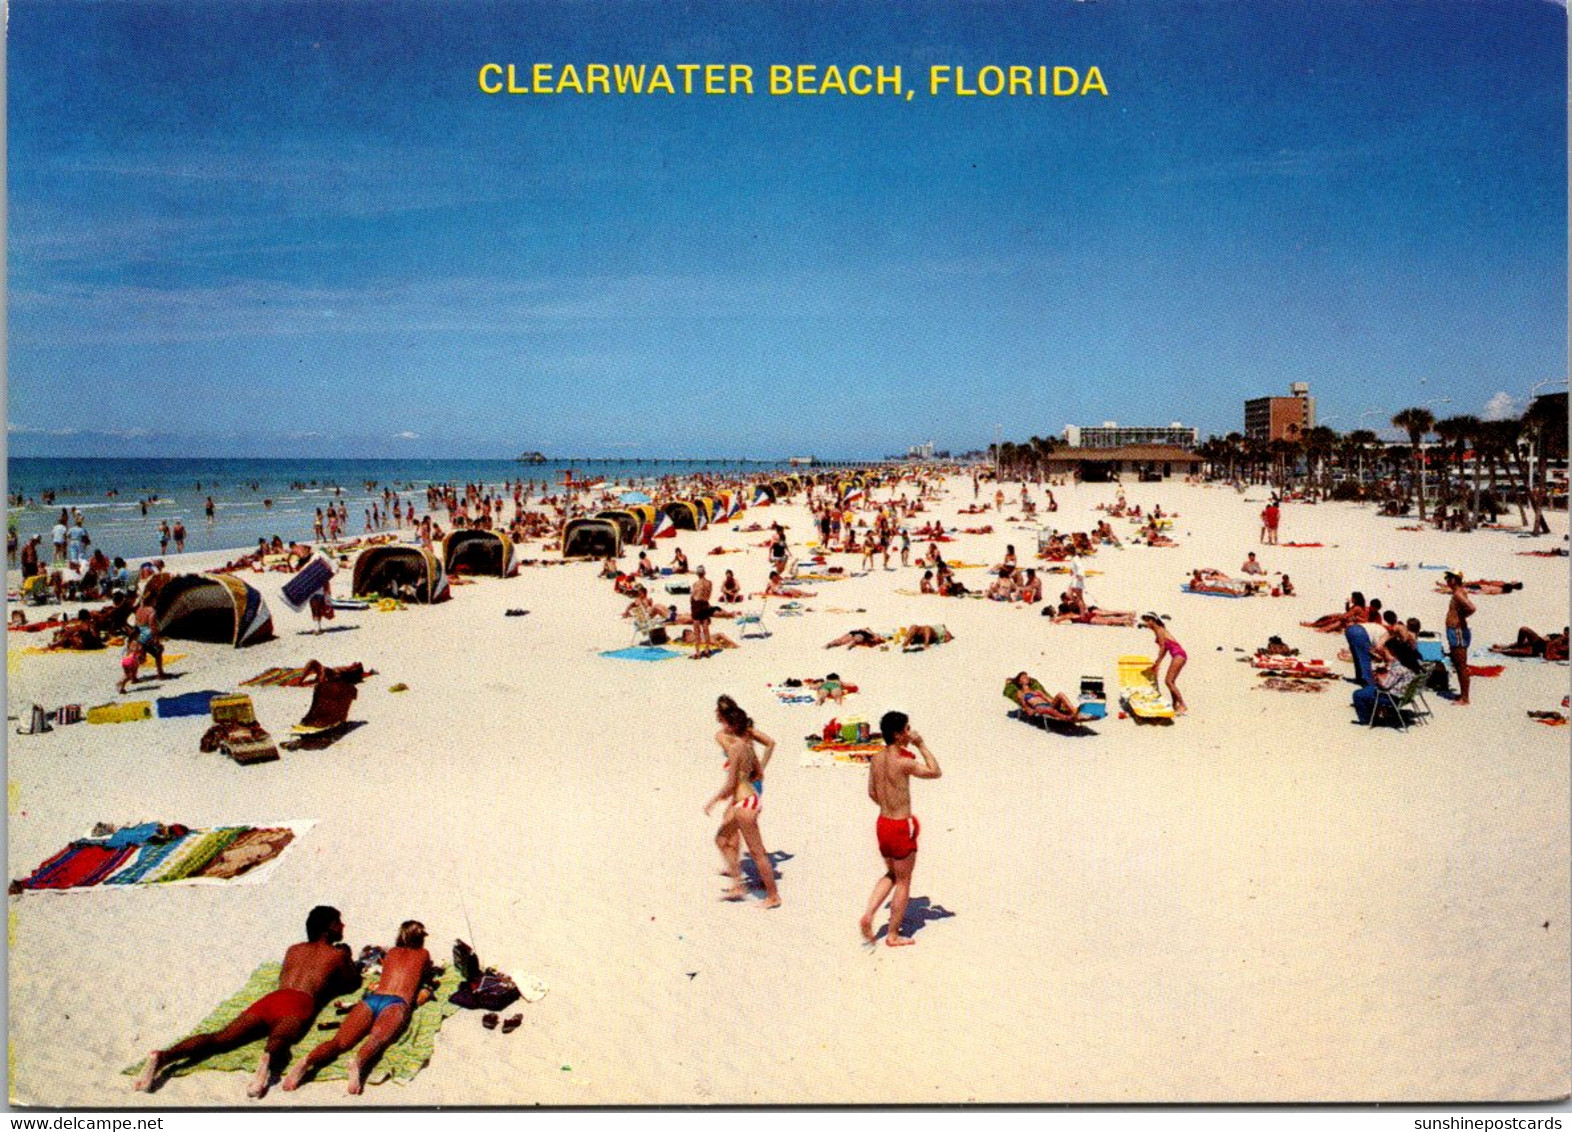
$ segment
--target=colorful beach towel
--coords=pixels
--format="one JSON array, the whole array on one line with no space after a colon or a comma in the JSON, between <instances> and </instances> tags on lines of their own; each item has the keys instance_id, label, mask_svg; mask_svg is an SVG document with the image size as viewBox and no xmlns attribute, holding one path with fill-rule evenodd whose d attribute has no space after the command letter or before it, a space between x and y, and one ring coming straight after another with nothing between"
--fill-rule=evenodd
<instances>
[{"instance_id":1,"label":"colorful beach towel","mask_svg":"<svg viewBox=\"0 0 1572 1132\"><path fill-rule=\"evenodd\" d=\"M167 826L161 840L157 822L127 829L105 837L78 839L48 859L28 876L10 884L11 891L77 891L159 884L264 884L289 847L314 826L314 820L299 820L263 826L235 826L193 830Z\"/></svg>"},{"instance_id":2,"label":"colorful beach towel","mask_svg":"<svg viewBox=\"0 0 1572 1132\"><path fill-rule=\"evenodd\" d=\"M460 1009L448 1001L462 980L456 968L450 965L439 981L434 998L416 1009L406 1027L388 1048L368 1076L366 1084L408 1083L431 1061L434 1051L436 1037L444 1021ZM226 1000L192 1030L192 1034L211 1032L227 1026L249 1005L277 989L281 965L271 962L259 965L242 988ZM201 1071L255 1072L265 1049L265 1038L196 1063L183 1063L167 1075L177 1077ZM315 1073L312 1081L340 1081L349 1079L348 1065L355 1052L351 1051ZM327 1036L314 1028L298 1042L293 1054L302 1055ZM140 1074L145 1062L139 1062L122 1071L126 1076ZM365 990L374 986L374 978L367 977Z\"/></svg>"}]
</instances>

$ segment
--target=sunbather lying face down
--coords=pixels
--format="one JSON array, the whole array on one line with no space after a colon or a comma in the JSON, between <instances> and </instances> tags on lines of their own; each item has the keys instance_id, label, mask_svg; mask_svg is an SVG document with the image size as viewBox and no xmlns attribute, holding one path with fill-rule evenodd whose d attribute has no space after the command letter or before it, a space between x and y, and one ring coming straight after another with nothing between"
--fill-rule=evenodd
<instances>
[{"instance_id":1,"label":"sunbather lying face down","mask_svg":"<svg viewBox=\"0 0 1572 1132\"><path fill-rule=\"evenodd\" d=\"M367 992L346 1015L336 1035L314 1049L292 1067L281 1085L287 1092L297 1089L306 1076L366 1040L351 1063L347 1092L353 1096L362 1093L366 1071L402 1031L414 1009L432 997L428 985L436 972L425 946L426 930L418 921L410 920L401 925L395 946L383 955L381 976L374 990Z\"/></svg>"},{"instance_id":2,"label":"sunbather lying face down","mask_svg":"<svg viewBox=\"0 0 1572 1132\"><path fill-rule=\"evenodd\" d=\"M152 1051L134 1086L138 1091L151 1091L165 1068L175 1061L199 1060L233 1049L266 1036L266 1046L255 1076L246 1092L256 1099L264 1096L275 1074L282 1069L292 1046L306 1033L321 1004L331 995L350 991L360 984L360 976L348 947L342 943L344 926L336 909L324 905L313 909L307 920L307 940L287 949L280 974L278 989L251 1004L229 1025L213 1033L196 1035L161 1051Z\"/></svg>"},{"instance_id":3,"label":"sunbather lying face down","mask_svg":"<svg viewBox=\"0 0 1572 1132\"><path fill-rule=\"evenodd\" d=\"M849 647L873 647L886 643L886 639L866 629L856 629L828 643L824 648Z\"/></svg>"}]
</instances>

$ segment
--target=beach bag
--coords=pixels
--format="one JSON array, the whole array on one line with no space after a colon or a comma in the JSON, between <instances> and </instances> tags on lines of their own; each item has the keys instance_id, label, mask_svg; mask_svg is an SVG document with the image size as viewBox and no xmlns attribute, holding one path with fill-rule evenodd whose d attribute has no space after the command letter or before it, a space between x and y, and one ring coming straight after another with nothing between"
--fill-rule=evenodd
<instances>
[{"instance_id":1,"label":"beach bag","mask_svg":"<svg viewBox=\"0 0 1572 1132\"><path fill-rule=\"evenodd\" d=\"M41 705L34 704L28 714L26 724L17 726L17 734L33 734L51 732L53 728L48 721L47 714Z\"/></svg>"},{"instance_id":2,"label":"beach bag","mask_svg":"<svg viewBox=\"0 0 1572 1132\"><path fill-rule=\"evenodd\" d=\"M250 724L256 721L253 704L249 695L242 694L231 696L215 696L210 703L211 717L215 723L243 723Z\"/></svg>"},{"instance_id":3,"label":"beach bag","mask_svg":"<svg viewBox=\"0 0 1572 1132\"><path fill-rule=\"evenodd\" d=\"M454 964L464 980L448 1001L460 1007L494 1012L503 1010L520 998L520 990L509 976L492 968L482 969L477 954L468 944L461 940L455 940L453 947Z\"/></svg>"},{"instance_id":4,"label":"beach bag","mask_svg":"<svg viewBox=\"0 0 1572 1132\"><path fill-rule=\"evenodd\" d=\"M63 725L75 724L81 722L83 718L83 709L81 704L69 704L59 707L54 714L56 723Z\"/></svg>"},{"instance_id":5,"label":"beach bag","mask_svg":"<svg viewBox=\"0 0 1572 1132\"><path fill-rule=\"evenodd\" d=\"M657 646L668 644L669 639L669 635L666 629L662 627L654 627L649 631L648 638L650 644Z\"/></svg>"}]
</instances>

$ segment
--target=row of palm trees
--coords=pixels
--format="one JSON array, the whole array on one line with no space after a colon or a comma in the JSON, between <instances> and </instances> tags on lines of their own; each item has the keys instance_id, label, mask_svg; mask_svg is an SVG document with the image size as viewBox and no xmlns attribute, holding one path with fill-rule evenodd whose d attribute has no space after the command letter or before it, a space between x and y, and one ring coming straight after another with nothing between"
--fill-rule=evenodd
<instances>
[{"instance_id":1,"label":"row of palm trees","mask_svg":"<svg viewBox=\"0 0 1572 1132\"><path fill-rule=\"evenodd\" d=\"M1468 414L1438 419L1425 407L1404 408L1391 418L1392 427L1408 434L1408 444L1383 442L1373 431L1362 429L1341 433L1327 426L1315 426L1290 439L1264 441L1237 433L1210 437L1196 448L1212 478L1272 483L1285 492L1291 485L1314 495L1329 495L1335 481L1353 485L1354 495L1394 493L1416 502L1420 519L1426 518L1429 502L1427 484L1435 487L1437 501L1452 508L1465 526L1474 526L1483 509L1485 475L1492 499L1511 498L1526 526L1532 509L1534 530L1549 530L1543 515L1543 492L1529 490L1531 484L1545 485L1549 464L1567 459L1566 399L1547 397L1536 400L1521 417L1487 421ZM1004 477L1014 479L1043 478L1050 457L1065 444L1058 438L1033 436L1023 442L1005 441L988 449ZM1425 443L1433 435L1441 444L1426 454Z\"/></svg>"}]
</instances>

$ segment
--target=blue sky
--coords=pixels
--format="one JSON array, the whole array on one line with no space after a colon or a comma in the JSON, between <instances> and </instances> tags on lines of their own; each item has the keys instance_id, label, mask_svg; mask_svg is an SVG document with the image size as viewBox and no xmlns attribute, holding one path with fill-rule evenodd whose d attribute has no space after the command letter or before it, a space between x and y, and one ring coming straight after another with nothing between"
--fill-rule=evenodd
<instances>
[{"instance_id":1,"label":"blue sky","mask_svg":"<svg viewBox=\"0 0 1572 1132\"><path fill-rule=\"evenodd\" d=\"M956 450L1082 423L1189 423L1214 433L1241 428L1243 400L1307 381L1334 428L1368 427L1418 401L1451 397L1436 413L1500 411L1567 367L1566 8L1543 0L1402 3L1274 0L829 3L285 3L16 1L9 12L9 441L12 454L508 456L528 447L557 455L876 456L931 437ZM538 62L899 64L915 98L484 96L475 81L481 63ZM932 63L1099 66L1108 98L929 98L924 79Z\"/></svg>"}]
</instances>

